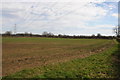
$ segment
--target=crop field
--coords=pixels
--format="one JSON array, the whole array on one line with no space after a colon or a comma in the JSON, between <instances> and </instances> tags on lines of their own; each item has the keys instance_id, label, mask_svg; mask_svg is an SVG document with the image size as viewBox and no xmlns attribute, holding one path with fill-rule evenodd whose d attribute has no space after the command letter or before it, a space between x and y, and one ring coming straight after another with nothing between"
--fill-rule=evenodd
<instances>
[{"instance_id":1,"label":"crop field","mask_svg":"<svg viewBox=\"0 0 120 80\"><path fill-rule=\"evenodd\" d=\"M27 37L3 37L2 40L2 57L3 75L3 79L6 78L83 78L81 79L90 78L119 78L120 76L120 68L119 70L120 64L120 49L119 42L118 44L115 40L99 39L77 39L57 38L43 38L31 37L33 38Z\"/></svg>"}]
</instances>

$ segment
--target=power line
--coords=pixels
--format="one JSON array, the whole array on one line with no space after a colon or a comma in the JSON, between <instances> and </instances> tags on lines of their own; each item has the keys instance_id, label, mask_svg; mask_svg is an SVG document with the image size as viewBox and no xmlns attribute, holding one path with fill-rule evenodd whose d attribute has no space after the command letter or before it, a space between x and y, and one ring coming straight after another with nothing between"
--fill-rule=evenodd
<instances>
[{"instance_id":1,"label":"power line","mask_svg":"<svg viewBox=\"0 0 120 80\"><path fill-rule=\"evenodd\" d=\"M32 24L35 22L31 21L31 19L33 18L33 16L31 16L29 15L29 18L28 15L26 16L24 18L27 18L27 19L25 19L25 21L24 22L26 22L26 24L24 26L26 26L26 27ZM63 14L55 19L53 19L53 22L54 20L57 20L64 17L64 16L71 14L71 12L73 12L79 9L78 8L74 10L66 12L65 14ZM36 4L37 8L33 9L33 7L32 8L30 7L28 10L30 9L30 11L32 10L34 12L34 10L38 10L40 8L38 7L39 3ZM34 15L34 19L39 19L41 16L38 17L38 16ZM44 24L40 26L44 26L52 22L51 21L48 21L47 24ZM62 6L60 9L64 9L65 6L67 5ZM51 5L51 8L56 5L55 4L54 5ZM48 12L48 10L45 11L45 12ZM37 11L39 13L39 11ZM29 22L27 22L28 20ZM30 21L29 20L30 20Z\"/></svg>"},{"instance_id":2,"label":"power line","mask_svg":"<svg viewBox=\"0 0 120 80\"><path fill-rule=\"evenodd\" d=\"M25 12L27 12L26 15L25 15L22 17L24 20L25 21L18 24L22 24L26 22L27 22L27 21L30 16L29 12L31 11L32 7L30 6L34 6L35 3L32 3L26 10ZM35 4L35 6L36 6L36 5Z\"/></svg>"},{"instance_id":3,"label":"power line","mask_svg":"<svg viewBox=\"0 0 120 80\"><path fill-rule=\"evenodd\" d=\"M14 34L16 34L16 23L14 26Z\"/></svg>"},{"instance_id":4,"label":"power line","mask_svg":"<svg viewBox=\"0 0 120 80\"><path fill-rule=\"evenodd\" d=\"M25 25L26 26L33 24L33 21L30 22ZM53 7L54 7L56 3L52 5L50 6ZM59 9L63 9L66 5L62 7ZM60 17L64 16L66 15L64 15L61 16L56 19L62 18ZM36 20L38 17L38 19L42 16L37 17L36 15ZM45 26L47 24L44 24L40 26ZM48 23L52 22L50 21L46 22ZM46 13L48 11L47 9ZM39 8L39 7L38 6L38 8ZM38 12L39 14L39 11ZM29 20L30 20L30 19L29 18Z\"/></svg>"},{"instance_id":5,"label":"power line","mask_svg":"<svg viewBox=\"0 0 120 80\"><path fill-rule=\"evenodd\" d=\"M21 25L23 24L26 25L26 23L29 19L31 17L29 13L33 7L33 6L37 6L38 3L32 3L26 10L25 12L27 12L26 15L25 14L22 18L25 20L23 21L22 21L18 24Z\"/></svg>"}]
</instances>

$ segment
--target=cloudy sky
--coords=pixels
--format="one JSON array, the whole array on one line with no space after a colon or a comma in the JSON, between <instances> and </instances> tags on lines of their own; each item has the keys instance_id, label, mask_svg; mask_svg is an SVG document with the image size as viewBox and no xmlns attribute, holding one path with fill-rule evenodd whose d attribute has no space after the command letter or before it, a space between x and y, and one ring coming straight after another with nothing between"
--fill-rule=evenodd
<instances>
[{"instance_id":1,"label":"cloudy sky","mask_svg":"<svg viewBox=\"0 0 120 80\"><path fill-rule=\"evenodd\" d=\"M16 24L17 29L17 33L25 32L29 32L42 34L43 31L51 32L55 34L77 35L90 35L99 33L103 35L114 35L113 30L114 27L118 25L118 3L116 2L16 2L12 1L14 2L4 2L0 3L2 6L0 9L0 15L3 15L1 16L0 17L0 21L2 21L2 32L9 31L14 31L14 25Z\"/></svg>"}]
</instances>

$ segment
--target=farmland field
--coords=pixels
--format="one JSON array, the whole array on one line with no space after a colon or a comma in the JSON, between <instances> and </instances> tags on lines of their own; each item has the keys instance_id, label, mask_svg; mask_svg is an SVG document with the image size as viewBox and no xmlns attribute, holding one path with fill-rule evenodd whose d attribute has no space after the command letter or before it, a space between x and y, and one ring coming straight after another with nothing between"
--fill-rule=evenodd
<instances>
[{"instance_id":1,"label":"farmland field","mask_svg":"<svg viewBox=\"0 0 120 80\"><path fill-rule=\"evenodd\" d=\"M3 76L10 77L32 78L68 78L66 77L75 78L115 78L120 76L120 70L118 69L120 66L119 52L119 45L115 40L99 39L75 39L55 38L40 38L32 37L34 38L26 37L16 37L18 38L12 37L3 37L2 40L2 52L3 72Z\"/></svg>"}]
</instances>

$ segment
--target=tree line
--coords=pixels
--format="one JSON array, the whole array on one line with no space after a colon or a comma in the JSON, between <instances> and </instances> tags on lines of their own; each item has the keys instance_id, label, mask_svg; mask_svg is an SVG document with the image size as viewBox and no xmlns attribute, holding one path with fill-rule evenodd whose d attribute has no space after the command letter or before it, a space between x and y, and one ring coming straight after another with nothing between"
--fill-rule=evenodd
<instances>
[{"instance_id":1,"label":"tree line","mask_svg":"<svg viewBox=\"0 0 120 80\"><path fill-rule=\"evenodd\" d=\"M43 35L38 34L34 34L26 32L24 33L11 34L13 33L10 31L6 31L5 33L1 34L3 37L10 37L8 36L15 37L44 37L57 38L76 38L74 39L79 38L92 39L113 39L117 37L113 36L104 36L99 33L96 35L94 35L94 34L90 36L78 35L71 36L69 35L61 35L63 34L54 35L54 34L50 32L46 32L46 31L41 34Z\"/></svg>"},{"instance_id":2,"label":"tree line","mask_svg":"<svg viewBox=\"0 0 120 80\"><path fill-rule=\"evenodd\" d=\"M96 35L94 35L94 34L90 36L78 35L79 36L75 35L74 36L66 35L61 35L63 34L54 35L53 33L44 31L42 34L43 35L38 34L34 34L26 32L24 33L11 34L13 33L10 31L6 31L5 33L1 34L0 35L4 37L10 37L8 36L15 37L44 37L57 38L81 38L94 39L117 39L120 43L120 25L119 25L115 27L114 28L113 30L116 35L117 36L104 36L99 33Z\"/></svg>"}]
</instances>

